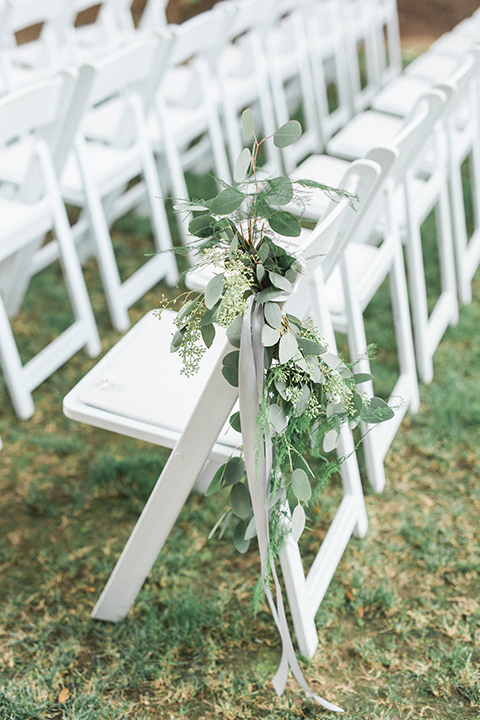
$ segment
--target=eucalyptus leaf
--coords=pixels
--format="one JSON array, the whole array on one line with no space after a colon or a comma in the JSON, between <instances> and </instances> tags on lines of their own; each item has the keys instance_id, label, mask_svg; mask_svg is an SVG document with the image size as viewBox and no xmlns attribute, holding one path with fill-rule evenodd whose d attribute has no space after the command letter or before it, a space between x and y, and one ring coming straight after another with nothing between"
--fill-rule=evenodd
<instances>
[{"instance_id":1,"label":"eucalyptus leaf","mask_svg":"<svg viewBox=\"0 0 480 720\"><path fill-rule=\"evenodd\" d=\"M234 430L240 433L241 433L240 413L237 411L231 415L229 419L229 423Z\"/></svg>"},{"instance_id":2,"label":"eucalyptus leaf","mask_svg":"<svg viewBox=\"0 0 480 720\"><path fill-rule=\"evenodd\" d=\"M336 449L338 441L339 433L337 429L330 429L325 435L323 441L323 450L327 453Z\"/></svg>"},{"instance_id":3,"label":"eucalyptus leaf","mask_svg":"<svg viewBox=\"0 0 480 720\"><path fill-rule=\"evenodd\" d=\"M275 387L280 396L285 400L287 400L287 396L286 391L287 386L285 382L277 380L274 381Z\"/></svg>"},{"instance_id":4,"label":"eucalyptus leaf","mask_svg":"<svg viewBox=\"0 0 480 720\"><path fill-rule=\"evenodd\" d=\"M280 148L284 148L296 142L300 137L302 133L302 127L298 121L294 120L290 120L280 127L273 135L273 141L276 147Z\"/></svg>"},{"instance_id":5,"label":"eucalyptus leaf","mask_svg":"<svg viewBox=\"0 0 480 720\"><path fill-rule=\"evenodd\" d=\"M305 355L318 355L323 354L327 351L327 347L317 342L310 340L306 338L298 338L298 345Z\"/></svg>"},{"instance_id":6,"label":"eucalyptus leaf","mask_svg":"<svg viewBox=\"0 0 480 720\"><path fill-rule=\"evenodd\" d=\"M276 287L284 291L284 292L291 293L293 289L291 283L282 275L278 273L274 272L269 272L269 278L272 284Z\"/></svg>"},{"instance_id":7,"label":"eucalyptus leaf","mask_svg":"<svg viewBox=\"0 0 480 720\"><path fill-rule=\"evenodd\" d=\"M274 287L271 286L259 292L256 298L257 303L261 304L262 303L269 302L281 296L283 293L282 291Z\"/></svg>"},{"instance_id":8,"label":"eucalyptus leaf","mask_svg":"<svg viewBox=\"0 0 480 720\"><path fill-rule=\"evenodd\" d=\"M201 294L182 307L177 314L176 318L177 322L184 317L186 317L195 307L200 302Z\"/></svg>"},{"instance_id":9,"label":"eucalyptus leaf","mask_svg":"<svg viewBox=\"0 0 480 720\"><path fill-rule=\"evenodd\" d=\"M283 432L287 426L288 421L282 408L277 404L271 404L269 411L269 416L270 422L274 430L279 434Z\"/></svg>"},{"instance_id":10,"label":"eucalyptus leaf","mask_svg":"<svg viewBox=\"0 0 480 720\"><path fill-rule=\"evenodd\" d=\"M216 222L215 218L207 214L196 216L189 224L188 229L189 233L197 237L204 238L211 237L213 233Z\"/></svg>"},{"instance_id":11,"label":"eucalyptus leaf","mask_svg":"<svg viewBox=\"0 0 480 720\"><path fill-rule=\"evenodd\" d=\"M353 376L356 385L361 384L372 380L372 375L368 373L355 373Z\"/></svg>"},{"instance_id":12,"label":"eucalyptus leaf","mask_svg":"<svg viewBox=\"0 0 480 720\"><path fill-rule=\"evenodd\" d=\"M287 237L298 237L301 233L301 227L296 217L287 211L280 210L273 213L266 219L274 232Z\"/></svg>"},{"instance_id":13,"label":"eucalyptus leaf","mask_svg":"<svg viewBox=\"0 0 480 720\"><path fill-rule=\"evenodd\" d=\"M257 534L255 520L254 516L252 516L252 517L246 526L245 532L244 536L245 540L250 540L256 537Z\"/></svg>"},{"instance_id":14,"label":"eucalyptus leaf","mask_svg":"<svg viewBox=\"0 0 480 720\"><path fill-rule=\"evenodd\" d=\"M362 418L364 421L372 424L379 423L393 418L395 414L392 408L383 400L377 397L372 397L369 402L363 413Z\"/></svg>"},{"instance_id":15,"label":"eucalyptus leaf","mask_svg":"<svg viewBox=\"0 0 480 720\"><path fill-rule=\"evenodd\" d=\"M260 284L262 282L265 276L266 272L265 267L260 263L259 262L256 266L256 273L258 281Z\"/></svg>"},{"instance_id":16,"label":"eucalyptus leaf","mask_svg":"<svg viewBox=\"0 0 480 720\"><path fill-rule=\"evenodd\" d=\"M266 194L267 201L270 205L277 206L287 205L293 198L293 185L289 178L284 176L279 176L268 181L268 190Z\"/></svg>"},{"instance_id":17,"label":"eucalyptus leaf","mask_svg":"<svg viewBox=\"0 0 480 720\"><path fill-rule=\"evenodd\" d=\"M270 248L267 242L263 242L259 247L257 250L257 254L261 262L264 263L269 255L270 251Z\"/></svg>"},{"instance_id":18,"label":"eucalyptus leaf","mask_svg":"<svg viewBox=\"0 0 480 720\"><path fill-rule=\"evenodd\" d=\"M175 352L179 348L182 343L185 333L185 329L181 329L176 332L173 336L170 346L170 350L171 352Z\"/></svg>"},{"instance_id":19,"label":"eucalyptus leaf","mask_svg":"<svg viewBox=\"0 0 480 720\"><path fill-rule=\"evenodd\" d=\"M238 387L238 369L239 351L234 351L225 355L222 361L222 373L228 383L234 387Z\"/></svg>"},{"instance_id":20,"label":"eucalyptus leaf","mask_svg":"<svg viewBox=\"0 0 480 720\"><path fill-rule=\"evenodd\" d=\"M238 157L235 165L233 178L235 182L241 182L245 179L252 160L252 156L250 151L248 148L244 148Z\"/></svg>"},{"instance_id":21,"label":"eucalyptus leaf","mask_svg":"<svg viewBox=\"0 0 480 720\"><path fill-rule=\"evenodd\" d=\"M232 187L230 187L221 191L212 202L210 205L210 212L219 215L227 215L233 212L239 208L244 200L244 194Z\"/></svg>"},{"instance_id":22,"label":"eucalyptus leaf","mask_svg":"<svg viewBox=\"0 0 480 720\"><path fill-rule=\"evenodd\" d=\"M205 496L208 497L212 495L223 487L223 480L226 463L218 468L213 477L205 493Z\"/></svg>"},{"instance_id":23,"label":"eucalyptus leaf","mask_svg":"<svg viewBox=\"0 0 480 720\"><path fill-rule=\"evenodd\" d=\"M304 385L302 389L301 394L299 398L295 403L295 415L298 416L302 415L305 411L311 396L311 392L308 386Z\"/></svg>"},{"instance_id":24,"label":"eucalyptus leaf","mask_svg":"<svg viewBox=\"0 0 480 720\"><path fill-rule=\"evenodd\" d=\"M280 364L284 364L290 361L297 355L298 351L298 345L297 341L295 337L291 332L287 332L281 337L279 345L279 360Z\"/></svg>"},{"instance_id":25,"label":"eucalyptus leaf","mask_svg":"<svg viewBox=\"0 0 480 720\"><path fill-rule=\"evenodd\" d=\"M294 542L298 542L304 530L306 522L306 517L304 509L299 503L294 509L292 516L292 522L291 527L292 537Z\"/></svg>"},{"instance_id":26,"label":"eucalyptus leaf","mask_svg":"<svg viewBox=\"0 0 480 720\"><path fill-rule=\"evenodd\" d=\"M249 142L254 136L255 132L255 124L252 109L248 108L243 111L242 116L242 131L245 142Z\"/></svg>"},{"instance_id":27,"label":"eucalyptus leaf","mask_svg":"<svg viewBox=\"0 0 480 720\"><path fill-rule=\"evenodd\" d=\"M218 318L220 304L218 301L212 308L207 310L203 315L200 321L200 327L208 325L217 320Z\"/></svg>"},{"instance_id":28,"label":"eucalyptus leaf","mask_svg":"<svg viewBox=\"0 0 480 720\"><path fill-rule=\"evenodd\" d=\"M242 554L246 553L249 550L250 540L245 539L245 532L246 528L244 520L240 520L237 524L234 531L233 538L234 545L238 552Z\"/></svg>"},{"instance_id":29,"label":"eucalyptus leaf","mask_svg":"<svg viewBox=\"0 0 480 720\"><path fill-rule=\"evenodd\" d=\"M234 457L229 459L225 466L223 480L223 484L227 486L234 485L242 480L245 474L245 465L243 459L239 457Z\"/></svg>"},{"instance_id":30,"label":"eucalyptus leaf","mask_svg":"<svg viewBox=\"0 0 480 720\"><path fill-rule=\"evenodd\" d=\"M305 471L301 468L297 468L292 474L292 489L295 496L299 501L303 501L307 502L311 497L312 493L309 479Z\"/></svg>"},{"instance_id":31,"label":"eucalyptus leaf","mask_svg":"<svg viewBox=\"0 0 480 720\"><path fill-rule=\"evenodd\" d=\"M282 310L278 304L273 302L268 302L264 304L264 316L266 321L271 327L276 329L281 327L283 318Z\"/></svg>"},{"instance_id":32,"label":"eucalyptus leaf","mask_svg":"<svg viewBox=\"0 0 480 720\"><path fill-rule=\"evenodd\" d=\"M219 518L213 527L208 536L208 540L210 540L214 535L216 531L221 524L225 518L225 517L229 511L225 511Z\"/></svg>"},{"instance_id":33,"label":"eucalyptus leaf","mask_svg":"<svg viewBox=\"0 0 480 720\"><path fill-rule=\"evenodd\" d=\"M203 340L207 348L210 348L214 340L215 336L215 328L213 324L209 324L201 327L201 332Z\"/></svg>"},{"instance_id":34,"label":"eucalyptus leaf","mask_svg":"<svg viewBox=\"0 0 480 720\"><path fill-rule=\"evenodd\" d=\"M275 345L279 341L280 337L280 330L277 328L272 328L269 324L264 324L262 331L262 344L266 347L271 347Z\"/></svg>"},{"instance_id":35,"label":"eucalyptus leaf","mask_svg":"<svg viewBox=\"0 0 480 720\"><path fill-rule=\"evenodd\" d=\"M352 403L354 407L355 411L355 413L354 417L357 417L362 412L363 406L363 401L362 397L359 393L355 393L352 398Z\"/></svg>"},{"instance_id":36,"label":"eucalyptus leaf","mask_svg":"<svg viewBox=\"0 0 480 720\"><path fill-rule=\"evenodd\" d=\"M240 347L240 342L243 322L243 318L239 315L231 322L226 331L227 338L231 345L238 348Z\"/></svg>"},{"instance_id":37,"label":"eucalyptus leaf","mask_svg":"<svg viewBox=\"0 0 480 720\"><path fill-rule=\"evenodd\" d=\"M280 501L285 499L285 488L281 486L277 491L270 493L266 500L265 508L268 512Z\"/></svg>"},{"instance_id":38,"label":"eucalyptus leaf","mask_svg":"<svg viewBox=\"0 0 480 720\"><path fill-rule=\"evenodd\" d=\"M216 304L219 300L221 296L223 291L224 281L224 273L220 273L212 278L207 285L205 291L205 304L208 309L212 309Z\"/></svg>"},{"instance_id":39,"label":"eucalyptus leaf","mask_svg":"<svg viewBox=\"0 0 480 720\"><path fill-rule=\"evenodd\" d=\"M219 539L220 541L223 537L231 521L234 516L230 509L227 512L220 531L219 535Z\"/></svg>"},{"instance_id":40,"label":"eucalyptus leaf","mask_svg":"<svg viewBox=\"0 0 480 720\"><path fill-rule=\"evenodd\" d=\"M208 207L203 205L197 204L192 202L192 203L185 201L173 205L173 209L177 211L188 211L192 212L197 211L208 211Z\"/></svg>"},{"instance_id":41,"label":"eucalyptus leaf","mask_svg":"<svg viewBox=\"0 0 480 720\"><path fill-rule=\"evenodd\" d=\"M233 485L230 492L229 502L232 512L238 517L242 519L249 517L252 511L252 508L249 490L244 483L238 483Z\"/></svg>"}]
</instances>

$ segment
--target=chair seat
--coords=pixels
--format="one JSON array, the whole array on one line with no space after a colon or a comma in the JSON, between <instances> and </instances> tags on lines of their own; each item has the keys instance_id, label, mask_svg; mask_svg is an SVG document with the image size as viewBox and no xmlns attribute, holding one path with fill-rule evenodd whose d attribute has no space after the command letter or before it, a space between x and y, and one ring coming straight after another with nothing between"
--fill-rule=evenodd
<instances>
[{"instance_id":1,"label":"chair seat","mask_svg":"<svg viewBox=\"0 0 480 720\"><path fill-rule=\"evenodd\" d=\"M413 75L431 82L441 82L453 75L459 64L459 58L446 55L434 51L430 51L420 55L411 63L405 68L404 72L408 75Z\"/></svg>"},{"instance_id":2,"label":"chair seat","mask_svg":"<svg viewBox=\"0 0 480 720\"><path fill-rule=\"evenodd\" d=\"M39 237L45 234L51 227L51 219L50 200L46 198L35 203L29 204L5 197L0 197L0 215L1 219L0 238L0 259L10 255L19 243L26 239Z\"/></svg>"},{"instance_id":3,"label":"chair seat","mask_svg":"<svg viewBox=\"0 0 480 720\"><path fill-rule=\"evenodd\" d=\"M111 190L115 190L121 184L123 176L126 185L136 174L142 172L137 145L124 149L105 145L99 142L90 141L85 144L85 159L88 169L89 176L100 190L102 195L106 195ZM84 188L75 156L71 154L68 159L62 177L62 193L67 201L82 204L84 196ZM139 168L136 173L134 168Z\"/></svg>"},{"instance_id":4,"label":"chair seat","mask_svg":"<svg viewBox=\"0 0 480 720\"><path fill-rule=\"evenodd\" d=\"M315 180L331 187L335 188L339 187L343 177L349 165L349 161L331 156L318 154L320 155L312 155L299 165L292 174L292 178ZM329 202L329 197L325 192L319 189L313 189L305 188L304 207L300 208L305 219L317 220L322 217ZM292 212L298 214L299 208L298 204L287 208Z\"/></svg>"},{"instance_id":5,"label":"chair seat","mask_svg":"<svg viewBox=\"0 0 480 720\"><path fill-rule=\"evenodd\" d=\"M88 406L105 412L109 422L101 424L101 413L99 427L121 432L115 420L125 419L139 423L155 432L155 428L161 429L161 436L166 445L171 447L186 424L200 396L215 363L223 350L226 340L225 332L218 327L213 345L201 360L199 371L190 378L181 373L182 363L179 354L168 351L175 328L173 321L175 314L171 311L164 311L160 320L153 312L144 317L86 377L78 394L78 399ZM227 424L221 436L221 443L231 448L241 444L241 436Z\"/></svg>"},{"instance_id":6,"label":"chair seat","mask_svg":"<svg viewBox=\"0 0 480 720\"><path fill-rule=\"evenodd\" d=\"M331 155L348 159L363 158L370 150L377 146L390 145L402 127L403 119L374 111L368 110L357 115L327 143L327 152Z\"/></svg>"},{"instance_id":7,"label":"chair seat","mask_svg":"<svg viewBox=\"0 0 480 720\"><path fill-rule=\"evenodd\" d=\"M419 99L429 88L431 84L428 80L411 75L402 75L388 83L385 87L380 90L372 101L372 107L378 111L394 115L405 116L409 114Z\"/></svg>"}]
</instances>

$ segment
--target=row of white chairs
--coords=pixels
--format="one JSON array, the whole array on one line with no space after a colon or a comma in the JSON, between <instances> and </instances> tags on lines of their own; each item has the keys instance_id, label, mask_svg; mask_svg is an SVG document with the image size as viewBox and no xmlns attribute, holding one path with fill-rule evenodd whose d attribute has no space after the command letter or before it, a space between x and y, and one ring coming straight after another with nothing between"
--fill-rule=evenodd
<instances>
[{"instance_id":1,"label":"row of white chairs","mask_svg":"<svg viewBox=\"0 0 480 720\"><path fill-rule=\"evenodd\" d=\"M107 303L114 327L121 331L129 327L128 308L162 277L173 283L177 270L170 254L154 257L122 284L109 232L113 220L146 197L157 251L167 249L171 242L163 204L158 199L166 194L159 182L153 161L154 153L160 160L159 168L168 167L164 187L172 186L177 197L186 197L185 167L198 167L198 150L202 143L191 145L193 139L205 130L213 150L213 163L219 177L230 178L230 165L225 150L224 136L232 148L238 140L236 117L224 122L223 131L218 111L220 95L228 112L234 105L238 115L245 103L259 102L263 127L275 125L268 83L261 69L266 67L257 29L259 4L253 0L246 0L238 4L227 2L168 33L136 35L124 47L93 64L63 71L63 80L69 88L64 94L64 103L53 104L60 116L50 123L47 131L33 120L32 102L63 82L57 78L18 93L7 94L2 101L4 114L24 113L29 121L22 127L23 118L4 141L0 158L0 190L8 203L28 195L45 196L46 187L40 172L33 180L28 170L35 147L31 134L42 134L47 141L62 198L82 211L72 231L82 258L93 251L97 258ZM8 269L1 271L6 319L17 313L31 276L62 255L61 245L69 231L63 222L61 240L56 227L57 240L42 246L43 231L24 253L29 262L13 256L12 243L3 268L17 267L15 273ZM11 350L1 359L17 415L28 418L34 410L30 392L67 357L51 351L35 358L36 372L21 364L18 353ZM28 22L39 20L46 11L44 4L27 0L4 0L4 20L17 18L18 24L9 26L13 32ZM250 48L255 51L253 68L246 77L236 74L239 48L229 45L235 59L219 63L219 45L241 35L241 58L248 57ZM233 68L233 75L222 72L220 84L212 90L212 76L223 65ZM264 23L272 24L273 4L262 3ZM143 183L123 191L137 175L143 175ZM294 53L303 46L297 36ZM55 13L54 3L47 3L51 15ZM28 67L26 58L15 66ZM69 288L78 285L67 276ZM237 95L231 91L237 77ZM305 96L313 89L304 85ZM194 55L197 61L185 64Z\"/></svg>"}]
</instances>

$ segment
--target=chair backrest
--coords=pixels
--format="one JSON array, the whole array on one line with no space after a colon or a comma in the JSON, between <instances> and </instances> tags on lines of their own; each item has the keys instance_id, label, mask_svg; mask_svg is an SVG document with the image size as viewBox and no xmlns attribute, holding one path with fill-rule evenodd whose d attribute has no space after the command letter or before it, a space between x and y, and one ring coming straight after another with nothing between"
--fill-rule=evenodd
<instances>
[{"instance_id":1,"label":"chair backrest","mask_svg":"<svg viewBox=\"0 0 480 720\"><path fill-rule=\"evenodd\" d=\"M401 154L394 173L394 180L397 182L401 181L408 170L413 170L420 158L435 125L445 107L447 100L447 94L437 89L432 89L421 96L412 110L405 120L401 131L395 139L394 143Z\"/></svg>"},{"instance_id":2,"label":"chair backrest","mask_svg":"<svg viewBox=\"0 0 480 720\"><path fill-rule=\"evenodd\" d=\"M116 34L120 32L127 33L134 32L135 28L131 11L131 0L102 0L101 4L94 0L68 0L70 5L70 9L73 19L80 13L86 10L100 5L96 21L92 24L98 23L102 26L102 30L108 33ZM109 39L107 34L105 40Z\"/></svg>"},{"instance_id":3,"label":"chair backrest","mask_svg":"<svg viewBox=\"0 0 480 720\"><path fill-rule=\"evenodd\" d=\"M232 8L226 3L221 3L210 10L196 15L179 25L170 25L169 28L174 36L174 42L169 61L170 66L180 65L195 57L201 56L210 64L214 61L225 40L232 17Z\"/></svg>"},{"instance_id":4,"label":"chair backrest","mask_svg":"<svg viewBox=\"0 0 480 720\"><path fill-rule=\"evenodd\" d=\"M1 34L8 33L11 35L24 29L40 23L48 24L51 22L57 22L63 15L65 5L64 0L4 0L4 8L2 18Z\"/></svg>"},{"instance_id":5,"label":"chair backrest","mask_svg":"<svg viewBox=\"0 0 480 720\"><path fill-rule=\"evenodd\" d=\"M138 29L142 31L144 30L149 31L163 27L167 24L166 9L169 0L147 0L140 18Z\"/></svg>"},{"instance_id":6,"label":"chair backrest","mask_svg":"<svg viewBox=\"0 0 480 720\"><path fill-rule=\"evenodd\" d=\"M66 154L58 151L63 142L67 143L67 136L64 129L67 124L71 130L70 143L80 120L79 113L74 112L73 101L76 82L74 73L66 71L53 78L39 82L10 94L0 100L0 149L8 145L9 155L14 162L15 155L13 151L16 143L30 150L30 162L25 162L24 152L22 166L25 170L24 177L21 183L23 196L36 194L35 186L36 178L31 169L35 144L32 140L40 138L47 144L57 172L61 171Z\"/></svg>"},{"instance_id":7,"label":"chair backrest","mask_svg":"<svg viewBox=\"0 0 480 720\"><path fill-rule=\"evenodd\" d=\"M354 200L346 198L339 202L332 200L323 219L319 221L313 231L306 239L301 248L302 252L307 259L306 278L310 277L321 264L324 281L328 280L332 272L348 242L359 237L360 231L365 235L369 234L381 210L381 206L374 201L382 197L388 177L398 159L398 152L392 148L378 148L370 157L352 162L339 185L354 196Z\"/></svg>"}]
</instances>

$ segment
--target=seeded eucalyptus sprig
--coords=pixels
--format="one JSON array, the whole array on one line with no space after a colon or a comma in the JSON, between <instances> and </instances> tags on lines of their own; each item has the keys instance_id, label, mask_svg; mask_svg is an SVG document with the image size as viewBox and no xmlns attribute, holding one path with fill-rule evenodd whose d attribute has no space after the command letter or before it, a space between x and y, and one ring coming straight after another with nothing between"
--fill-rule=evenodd
<instances>
[{"instance_id":1,"label":"seeded eucalyptus sprig","mask_svg":"<svg viewBox=\"0 0 480 720\"><path fill-rule=\"evenodd\" d=\"M258 167L259 151L268 138L257 139L252 111L246 110L242 116L243 137L253 145L243 149L235 165L233 185L226 185L213 199L179 203L175 209L198 213L188 225L193 241L183 250L196 258L195 269L210 268L210 274L203 294L188 294L175 320L176 330L170 349L181 354L185 374L195 373L201 356L214 341L216 324L225 328L230 342L236 349L223 358L223 375L231 385L238 386L238 365L242 321L251 300L262 309L263 321L262 340L265 358L264 393L257 424L258 436L274 437L274 454L267 507L270 513L271 553L277 554L286 527L290 527L297 541L306 523L305 508L315 501L331 475L341 465L341 458L328 455L336 447L340 428L346 423L353 427L361 421L376 423L391 418L394 412L382 399L366 397L358 387L372 378L368 374L354 374L354 366L348 365L331 352L311 320L302 320L282 310L281 300L293 292L295 283L302 271L302 260L297 256L292 239L301 235L300 220L287 208L303 203L307 189L319 189L336 198L351 197L348 193L310 180L293 180L286 176L266 177ZM218 469L207 491L208 496L226 487L229 493L228 506L210 535L220 528L220 536L231 525L235 547L245 553L256 532L243 458L235 456ZM297 121L289 121L276 131L271 138L277 147L284 148L299 139L302 129ZM233 428L241 432L239 413L235 412L229 420ZM321 472L310 469L309 457L317 457ZM292 521L285 524L288 505L291 509Z\"/></svg>"}]
</instances>

